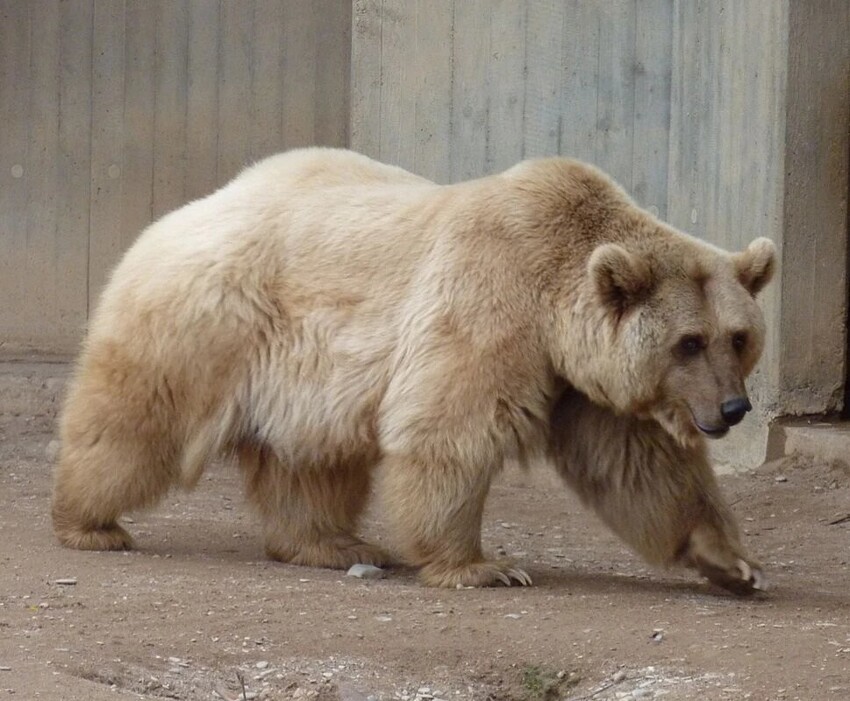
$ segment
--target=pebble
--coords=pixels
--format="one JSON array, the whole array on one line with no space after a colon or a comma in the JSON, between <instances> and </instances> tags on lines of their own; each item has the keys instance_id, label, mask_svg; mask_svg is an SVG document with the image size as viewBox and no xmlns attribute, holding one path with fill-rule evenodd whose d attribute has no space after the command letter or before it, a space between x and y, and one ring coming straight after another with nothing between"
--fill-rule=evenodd
<instances>
[{"instance_id":1,"label":"pebble","mask_svg":"<svg viewBox=\"0 0 850 701\"><path fill-rule=\"evenodd\" d=\"M382 622L390 622L393 620L391 616L383 615L381 616L377 616L375 617L377 621Z\"/></svg>"},{"instance_id":2,"label":"pebble","mask_svg":"<svg viewBox=\"0 0 850 701\"><path fill-rule=\"evenodd\" d=\"M626 678L626 674L624 670L619 670L612 675L612 682L618 683L622 681Z\"/></svg>"},{"instance_id":3,"label":"pebble","mask_svg":"<svg viewBox=\"0 0 850 701\"><path fill-rule=\"evenodd\" d=\"M45 449L45 453L46 457L49 462L54 463L57 461L60 449L60 440L52 439L54 440L49 441Z\"/></svg>"},{"instance_id":4,"label":"pebble","mask_svg":"<svg viewBox=\"0 0 850 701\"><path fill-rule=\"evenodd\" d=\"M663 639L664 635L662 630L658 629L656 629L651 636L651 639L655 642L661 642Z\"/></svg>"},{"instance_id":5,"label":"pebble","mask_svg":"<svg viewBox=\"0 0 850 701\"><path fill-rule=\"evenodd\" d=\"M59 578L54 580L54 584L59 585L67 586L71 586L76 585L78 580L75 578Z\"/></svg>"},{"instance_id":6,"label":"pebble","mask_svg":"<svg viewBox=\"0 0 850 701\"><path fill-rule=\"evenodd\" d=\"M380 579L384 578L386 574L384 570L375 566L367 564L358 564L352 565L347 572L347 575L363 579Z\"/></svg>"},{"instance_id":7,"label":"pebble","mask_svg":"<svg viewBox=\"0 0 850 701\"><path fill-rule=\"evenodd\" d=\"M777 476L776 478L775 476L775 481L780 483L789 481L787 480L789 479L785 476Z\"/></svg>"},{"instance_id":8,"label":"pebble","mask_svg":"<svg viewBox=\"0 0 850 701\"><path fill-rule=\"evenodd\" d=\"M11 671L11 667L7 666L0 666L0 672L6 672Z\"/></svg>"},{"instance_id":9,"label":"pebble","mask_svg":"<svg viewBox=\"0 0 850 701\"><path fill-rule=\"evenodd\" d=\"M268 668L270 662L266 661L260 661L256 663L255 667L258 669L262 670Z\"/></svg>"}]
</instances>

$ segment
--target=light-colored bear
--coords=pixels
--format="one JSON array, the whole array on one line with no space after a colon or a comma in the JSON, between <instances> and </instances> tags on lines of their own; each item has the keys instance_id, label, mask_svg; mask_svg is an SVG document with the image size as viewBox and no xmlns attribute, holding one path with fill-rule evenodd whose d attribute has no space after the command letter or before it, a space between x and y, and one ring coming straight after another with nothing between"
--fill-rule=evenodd
<instances>
[{"instance_id":1,"label":"light-colored bear","mask_svg":"<svg viewBox=\"0 0 850 701\"><path fill-rule=\"evenodd\" d=\"M615 473L668 471L679 462L693 499L719 503L705 460L702 434L720 435L748 409L743 381L760 355L765 328L754 297L772 275L775 248L763 238L731 255L679 232L640 209L598 169L560 158L525 162L499 175L444 187L351 152L311 148L276 156L254 165L219 191L170 214L146 229L116 268L94 316L61 420L62 445L53 498L53 525L62 544L83 549L128 549L132 540L116 520L125 511L153 505L173 485L194 486L208 461L220 454L236 455L264 524L266 550L271 558L305 565L335 567L389 561L386 553L356 537L356 526L375 474L380 474L389 527L406 562L419 566L423 583L442 586L530 583L529 576L510 562L485 558L479 531L486 494L505 460L561 451L560 468L582 494L596 478L573 441L607 441L610 422L621 422L643 448L636 463L605 455ZM642 508L679 527L680 561L718 563L714 580L744 588L758 584L758 570L741 551L725 506L720 524L697 513L684 520L671 511L668 477L636 483ZM634 544L653 559L670 560L666 533L648 526L650 545ZM553 406L567 387L585 393L572 395L553 417ZM597 498L603 516L611 510Z\"/></svg>"}]
</instances>

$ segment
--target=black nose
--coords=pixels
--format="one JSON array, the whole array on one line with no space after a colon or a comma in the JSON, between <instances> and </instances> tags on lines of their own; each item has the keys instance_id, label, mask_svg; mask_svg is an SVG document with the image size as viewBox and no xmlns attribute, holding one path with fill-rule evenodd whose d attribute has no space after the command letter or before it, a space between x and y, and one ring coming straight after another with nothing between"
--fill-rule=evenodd
<instances>
[{"instance_id":1,"label":"black nose","mask_svg":"<svg viewBox=\"0 0 850 701\"><path fill-rule=\"evenodd\" d=\"M725 401L721 405L721 413L724 420L729 426L737 425L744 417L746 413L752 409L750 401L745 397L740 397Z\"/></svg>"}]
</instances>

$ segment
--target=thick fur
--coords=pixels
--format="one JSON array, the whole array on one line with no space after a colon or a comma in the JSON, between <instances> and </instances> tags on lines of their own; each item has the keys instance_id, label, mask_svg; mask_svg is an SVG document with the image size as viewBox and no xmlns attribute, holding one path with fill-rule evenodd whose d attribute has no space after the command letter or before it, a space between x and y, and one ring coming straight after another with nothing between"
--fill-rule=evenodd
<instances>
[{"instance_id":1,"label":"thick fur","mask_svg":"<svg viewBox=\"0 0 850 701\"><path fill-rule=\"evenodd\" d=\"M694 568L720 586L742 594L765 588L765 579L759 563L749 558L741 544L738 529L730 510L721 495L704 445L682 446L655 421L614 414L611 410L594 404L579 392L570 389L560 398L553 412L550 455L558 472L585 504L592 508L611 529L650 563L665 566L683 565Z\"/></svg>"},{"instance_id":2,"label":"thick fur","mask_svg":"<svg viewBox=\"0 0 850 701\"><path fill-rule=\"evenodd\" d=\"M115 270L95 313L61 420L62 447L53 497L54 528L61 542L77 549L130 548L130 537L116 522L121 512L153 505L173 485L194 486L209 459L224 452L237 455L264 523L269 556L315 566L344 567L355 562L384 562L386 555L356 537L356 523L378 465L388 514L405 560L419 566L426 584L448 586L529 580L510 563L487 560L480 547L480 520L491 480L507 457L527 458L547 451L553 401L565 385L576 387L596 403L620 414L655 419L681 446L701 446L701 430L720 431L719 405L727 396L743 394L743 380L759 356L765 330L753 297L773 271L773 245L761 239L742 254L730 255L668 227L637 207L603 173L565 158L525 162L500 175L444 187L350 152L310 148L273 157L253 166L219 191L168 215L145 230ZM676 356L681 334L698 334L706 346L699 358ZM746 334L746 348L731 351L732 333Z\"/></svg>"}]
</instances>

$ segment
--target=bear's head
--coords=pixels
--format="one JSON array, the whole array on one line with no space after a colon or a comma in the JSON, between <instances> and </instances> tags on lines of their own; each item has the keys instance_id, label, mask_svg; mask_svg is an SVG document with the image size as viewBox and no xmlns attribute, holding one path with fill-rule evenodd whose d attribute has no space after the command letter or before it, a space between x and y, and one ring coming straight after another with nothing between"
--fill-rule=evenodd
<instances>
[{"instance_id":1,"label":"bear's head","mask_svg":"<svg viewBox=\"0 0 850 701\"><path fill-rule=\"evenodd\" d=\"M596 399L626 413L654 418L683 445L691 444L701 436L721 437L751 409L744 381L753 369L763 349L765 330L763 315L755 299L774 274L776 249L770 240L760 237L740 253L728 253L663 226L662 235L617 243L603 243L594 249L587 264L591 303L596 312L593 333L597 341L587 344L605 358L597 368L609 377L590 382L599 393Z\"/></svg>"}]
</instances>

